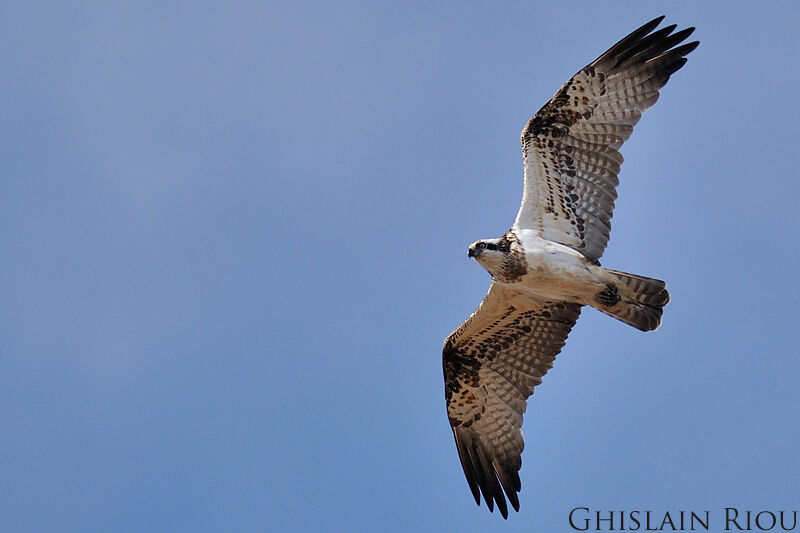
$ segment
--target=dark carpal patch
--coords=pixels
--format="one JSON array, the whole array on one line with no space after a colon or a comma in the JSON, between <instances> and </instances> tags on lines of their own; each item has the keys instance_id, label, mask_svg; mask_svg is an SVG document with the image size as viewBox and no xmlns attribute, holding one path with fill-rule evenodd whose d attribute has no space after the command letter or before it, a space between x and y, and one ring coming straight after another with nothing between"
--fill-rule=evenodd
<instances>
[{"instance_id":1,"label":"dark carpal patch","mask_svg":"<svg viewBox=\"0 0 800 533\"><path fill-rule=\"evenodd\" d=\"M444 375L452 379L445 379L445 397L448 404L450 403L454 395L459 393L461 389L461 382L477 385L478 373L481 366L481 357L476 352L456 347L452 339L449 338L443 349L443 367Z\"/></svg>"},{"instance_id":2,"label":"dark carpal patch","mask_svg":"<svg viewBox=\"0 0 800 533\"><path fill-rule=\"evenodd\" d=\"M496 320L477 333L478 337L485 337L484 341L475 346L474 341L458 342L458 336L448 337L443 349L443 370L445 378L445 398L448 406L452 405L463 407L476 404L477 400L470 390L463 385L476 388L480 386L479 372L483 364L493 360L500 350L509 348L511 342L517 338L513 336L509 337L505 336L503 331L496 331L498 324L517 311L512 305ZM471 426L474 421L480 419L479 412L471 419L463 421L450 417L450 422L454 427L463 424L465 428ZM480 411L486 410L484 405Z\"/></svg>"},{"instance_id":3,"label":"dark carpal patch","mask_svg":"<svg viewBox=\"0 0 800 533\"><path fill-rule=\"evenodd\" d=\"M568 134L570 127L582 120L587 120L592 117L594 107L586 95L587 88L582 80L598 78L600 83L600 95L605 93L604 74L597 72L593 66L587 66L563 85L553 98L539 110L529 122L523 133L523 137L532 136L543 136L553 138L559 138Z\"/></svg>"}]
</instances>

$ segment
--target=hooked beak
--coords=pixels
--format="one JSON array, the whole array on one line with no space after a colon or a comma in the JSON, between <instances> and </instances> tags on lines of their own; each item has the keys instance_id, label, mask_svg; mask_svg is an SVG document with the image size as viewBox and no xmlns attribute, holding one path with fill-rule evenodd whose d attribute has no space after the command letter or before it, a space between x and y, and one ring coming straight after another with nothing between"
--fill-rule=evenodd
<instances>
[{"instance_id":1,"label":"hooked beak","mask_svg":"<svg viewBox=\"0 0 800 533\"><path fill-rule=\"evenodd\" d=\"M481 251L476 248L471 246L468 250L468 257L473 258L479 256Z\"/></svg>"}]
</instances>

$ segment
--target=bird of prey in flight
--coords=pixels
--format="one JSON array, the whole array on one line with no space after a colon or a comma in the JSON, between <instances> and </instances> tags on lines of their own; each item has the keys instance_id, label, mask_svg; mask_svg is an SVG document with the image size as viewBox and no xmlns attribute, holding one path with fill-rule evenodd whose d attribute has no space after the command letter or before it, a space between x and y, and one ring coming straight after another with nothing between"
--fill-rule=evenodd
<instances>
[{"instance_id":1,"label":"bird of prey in flight","mask_svg":"<svg viewBox=\"0 0 800 533\"><path fill-rule=\"evenodd\" d=\"M443 365L447 411L463 470L477 505L482 496L491 512L496 504L505 519L508 515L507 498L514 510L519 510L521 454L524 446L521 428L527 400L552 365L585 304L645 332L658 328L669 295L663 281L601 267L599 261L608 241L622 156L619 151L646 109L653 105L670 76L682 67L699 42L680 44L694 31L694 27L675 32L676 24L657 30L663 15L633 31L569 79L523 128L521 138L524 169L524 185L521 206L512 227L500 238L478 240L469 247L468 254L492 275L488 293L476 311L444 340Z\"/></svg>"}]
</instances>

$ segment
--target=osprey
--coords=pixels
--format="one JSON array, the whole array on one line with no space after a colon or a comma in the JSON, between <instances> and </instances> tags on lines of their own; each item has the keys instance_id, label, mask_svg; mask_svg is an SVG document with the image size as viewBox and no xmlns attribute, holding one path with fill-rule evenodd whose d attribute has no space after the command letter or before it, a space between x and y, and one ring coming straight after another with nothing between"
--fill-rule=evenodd
<instances>
[{"instance_id":1,"label":"osprey","mask_svg":"<svg viewBox=\"0 0 800 533\"><path fill-rule=\"evenodd\" d=\"M674 32L676 24L654 31L664 17L654 19L628 35L568 80L525 126L521 134L524 169L524 185L522 203L513 226L500 238L475 241L467 253L491 274L492 281L486 297L475 312L444 341L443 365L447 411L463 470L477 505L482 495L491 512L496 504L505 519L508 515L507 497L515 511L519 509L521 455L524 445L521 429L527 400L552 365L585 304L645 332L658 328L669 295L663 281L600 267L599 260L608 242L622 156L619 150L646 109L653 105L670 76L683 66L699 42L680 45L695 28Z\"/></svg>"}]
</instances>

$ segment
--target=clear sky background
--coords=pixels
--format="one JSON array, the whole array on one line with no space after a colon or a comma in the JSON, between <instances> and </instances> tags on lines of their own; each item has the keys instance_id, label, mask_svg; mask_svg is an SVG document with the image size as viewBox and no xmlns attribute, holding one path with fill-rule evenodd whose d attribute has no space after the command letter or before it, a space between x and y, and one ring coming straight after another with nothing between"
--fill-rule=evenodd
<instances>
[{"instance_id":1,"label":"clear sky background","mask_svg":"<svg viewBox=\"0 0 800 533\"><path fill-rule=\"evenodd\" d=\"M525 2L491 3L320 2L316 3L21 3L4 5L0 35L0 180L0 529L5 532L166 531L567 531L570 508L709 511L716 526L726 505L755 510L799 509L800 349L798 264L799 6L788 2ZM662 13L682 27L693 25L701 43L626 144L612 237L603 265L667 280L672 297L661 329L648 335L587 309L550 374L530 402L524 425L521 512L508 520L475 506L461 470L444 408L441 362L442 339L474 310L488 287L489 275L465 255L470 241L501 235L513 222L522 190L519 130L567 78L635 27Z\"/></svg>"}]
</instances>

